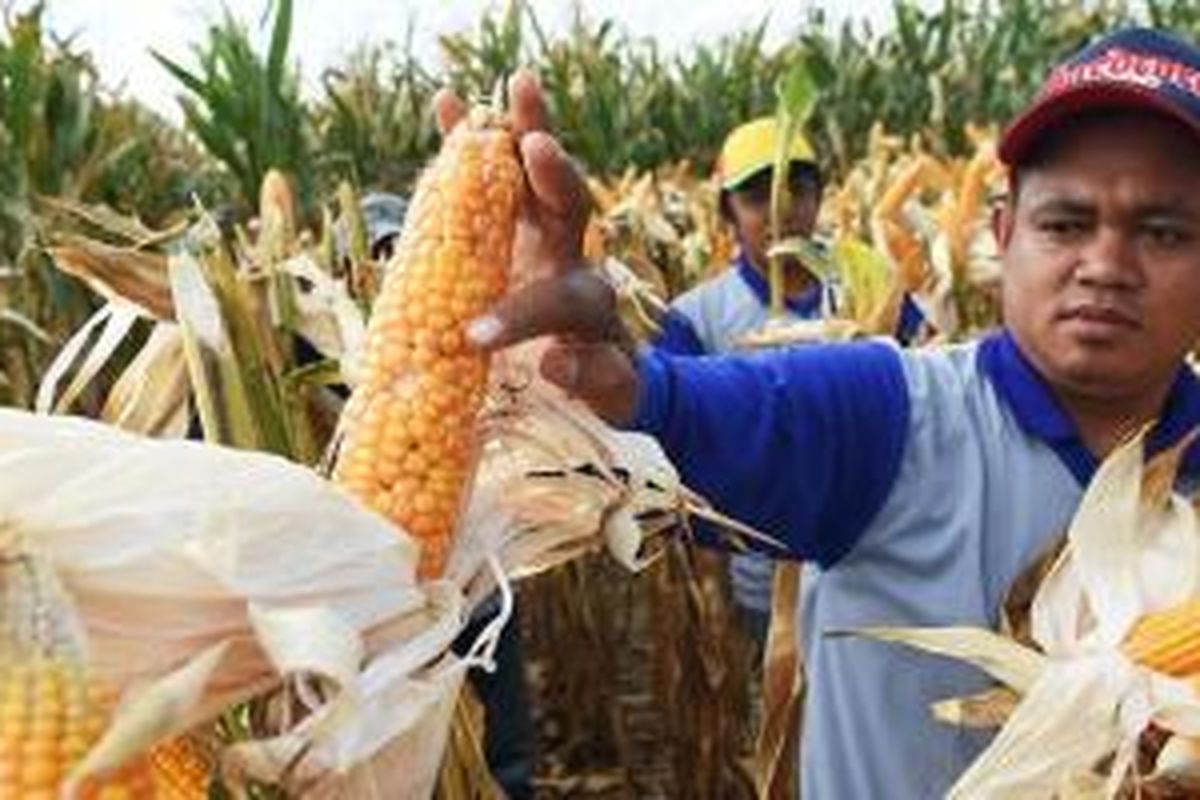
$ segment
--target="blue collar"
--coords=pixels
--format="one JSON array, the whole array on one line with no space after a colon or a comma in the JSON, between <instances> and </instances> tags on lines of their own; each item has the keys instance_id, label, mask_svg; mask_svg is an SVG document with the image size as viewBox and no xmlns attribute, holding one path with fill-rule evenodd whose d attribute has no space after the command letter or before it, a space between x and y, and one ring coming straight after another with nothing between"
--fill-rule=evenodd
<instances>
[{"instance_id":1,"label":"blue collar","mask_svg":"<svg viewBox=\"0 0 1200 800\"><path fill-rule=\"evenodd\" d=\"M1083 486L1089 482L1099 463L1083 442L1074 422L1060 404L1048 385L1020 350L1009 331L1003 330L985 338L980 345L978 359L981 368L1015 416L1022 428L1051 447ZM1162 414L1149 438L1148 448L1151 455L1164 450L1200 424L1200 382L1189 367L1182 365L1165 402ZM1189 448L1181 466L1181 477L1191 480L1200 477L1200 441Z\"/></svg>"},{"instance_id":2,"label":"blue collar","mask_svg":"<svg viewBox=\"0 0 1200 800\"><path fill-rule=\"evenodd\" d=\"M753 265L745 254L741 251L734 262L739 275L764 307L768 306L770 301L770 291L768 281ZM822 283L818 282L797 296L785 298L785 305L796 316L805 319L815 318L820 315L822 294L824 287Z\"/></svg>"}]
</instances>

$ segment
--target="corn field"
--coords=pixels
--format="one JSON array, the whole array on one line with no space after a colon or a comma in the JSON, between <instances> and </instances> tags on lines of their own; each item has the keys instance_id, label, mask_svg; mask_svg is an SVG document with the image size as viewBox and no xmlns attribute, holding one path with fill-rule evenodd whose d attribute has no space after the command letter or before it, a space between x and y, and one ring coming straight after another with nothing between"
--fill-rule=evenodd
<instances>
[{"instance_id":1,"label":"corn field","mask_svg":"<svg viewBox=\"0 0 1200 800\"><path fill-rule=\"evenodd\" d=\"M440 150L431 103L443 85L477 102L521 66L538 75L560 140L585 168L594 205L584 246L591 260L620 262L621 309L632 330L651 336L663 303L727 264L736 246L719 213L712 165L725 134L743 120L777 110L777 84L796 68L810 75L817 95L806 124L828 182L818 232L833 254L817 266L846 290L847 308L821 330L776 330L753 346L895 331L901 297L917 297L939 340L961 339L997 324L998 258L986 219L1007 186L994 152L999 127L1026 101L1049 66L1111 26L1140 21L1200 39L1200 6L1187 0L946 2L932 12L898 0L886 30L849 22L835 30L817 10L779 47L767 47L764 24L676 55L579 9L565 34L551 34L521 0L439 40L443 63L435 69L415 58L412 39L369 43L303 93L290 0L269 3L267 47L256 49L250 24L229 10L182 59L153 54L175 83L183 122L177 127L107 85L87 52L46 30L46 2L19 13L6 6L0 40L0 412L80 416L103 424L76 431L96 461L125 452L147 485L96 496L124 509L145 490L146 516L126 519L131 529L167 528L179 510L159 492L193 493L190 521L211 495L171 473L168 459L191 459L208 481L244 475L256 501L314 496L312 518L281 507L278 525L352 540L354 552L277 554L250 533L211 556L211 576L180 568L183 539L147 544L141 562L180 569L180 587L158 579L144 608L106 661L89 657L91 627L107 624L102 566L71 550L68 535L37 548L10 532L0 500L0 795L18 797L69 783L84 798L121 786L143 798L334 796L369 785L361 760L342 763L324 749L340 721L361 713L382 731L370 757L444 799L500 796L485 769L479 704L459 687L468 666L488 663L496 631L479 636L477 653L450 655L450 620L502 583L480 551L453 549L454 531L489 519L466 501L471 478L530 517L528 550L505 540L498 565L521 578L514 588L537 743L534 782L538 798L787 797L794 791L785 741L767 756L760 736L783 703L734 615L721 554L696 547L679 530L720 513L685 492L627 485L632 470L606 432L570 416L555 399L522 395L522 364L481 359L456 332L518 280L488 256L509 246L520 174L501 155L510 134L483 126ZM460 214L463 234L448 244L413 236L400 241L405 278L392 278L370 245L360 199L378 190L407 196L414 231L428 214ZM127 686L162 678L174 714L148 723L120 715L112 679ZM1195 617L1151 619L1135 646L1149 664L1172 655L1156 633ZM22 417L0 418L0 450L35 446ZM409 729L363 712L373 704L420 709ZM406 761L414 739L439 743L431 763ZM277 557L313 583L300 585L261 567ZM422 543L397 553L384 516ZM353 627L308 610L315 598L343 610ZM171 642L172 663L156 635L201 619ZM492 448L465 436L482 414ZM259 525L252 511L234 504L220 512ZM368 665L408 681L370 683ZM469 281L453 269L463 261L478 267ZM32 468L24 495L42 491ZM346 574L377 593L346 588Z\"/></svg>"}]
</instances>

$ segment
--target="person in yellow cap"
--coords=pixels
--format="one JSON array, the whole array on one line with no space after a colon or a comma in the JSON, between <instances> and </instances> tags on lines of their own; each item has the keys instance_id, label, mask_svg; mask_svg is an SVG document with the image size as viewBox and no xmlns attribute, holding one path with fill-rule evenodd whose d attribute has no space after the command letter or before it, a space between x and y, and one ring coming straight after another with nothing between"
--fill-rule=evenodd
<instances>
[{"instance_id":1,"label":"person in yellow cap","mask_svg":"<svg viewBox=\"0 0 1200 800\"><path fill-rule=\"evenodd\" d=\"M761 117L735 128L724 141L716 167L720 193L719 204L722 217L732 228L739 247L730 269L698 285L675 301L658 346L676 353L701 354L730 350L735 339L761 325L766 319L768 301L767 266L770 197L778 130L774 117ZM784 236L811 236L815 227L822 197L822 177L809 142L802 134L795 135L788 147L788 182L790 202L781 220ZM785 271L785 291L788 314L809 318L820 311L821 288L816 278L794 260Z\"/></svg>"},{"instance_id":2,"label":"person in yellow cap","mask_svg":"<svg viewBox=\"0 0 1200 800\"><path fill-rule=\"evenodd\" d=\"M771 185L779 132L775 117L759 117L736 128L725 139L716 167L720 190L720 211L737 236L744 262L765 278L766 273ZM803 133L796 132L787 146L789 195L791 202L782 221L784 236L811 236L817 220L822 194L822 179L812 147ZM792 261L785 276L786 294L792 300L815 286L815 278L796 261Z\"/></svg>"},{"instance_id":3,"label":"person in yellow cap","mask_svg":"<svg viewBox=\"0 0 1200 800\"><path fill-rule=\"evenodd\" d=\"M770 197L779 130L774 117L761 117L740 125L727 135L716 166L721 216L733 229L739 247L731 266L676 298L664 320L662 332L654 343L659 349L682 355L705 355L736 350L739 339L764 325L769 309L768 264ZM813 236L822 198L822 176L810 144L803 134L796 134L788 144L788 184L790 203L781 222L784 236ZM760 649L765 642L770 613L773 563L759 553L733 554L729 571L734 599L747 631ZM821 315L823 307L832 307L831 287L825 286L796 260L785 261L785 313L792 319L810 319Z\"/></svg>"}]
</instances>

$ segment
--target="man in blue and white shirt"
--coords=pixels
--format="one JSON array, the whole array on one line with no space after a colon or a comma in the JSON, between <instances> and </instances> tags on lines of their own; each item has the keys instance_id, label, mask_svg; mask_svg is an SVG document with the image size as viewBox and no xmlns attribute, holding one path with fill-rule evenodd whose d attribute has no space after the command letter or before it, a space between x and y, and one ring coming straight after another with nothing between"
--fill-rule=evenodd
<instances>
[{"instance_id":1,"label":"man in blue and white shirt","mask_svg":"<svg viewBox=\"0 0 1200 800\"><path fill-rule=\"evenodd\" d=\"M761 117L735 128L724 141L716 168L720 188L719 207L723 221L733 229L738 248L736 258L727 269L698 284L673 301L654 345L662 350L679 355L705 355L737 351L744 335L761 329L768 320L770 303L767 258L771 186L778 134L775 118ZM822 194L821 176L810 143L799 133L787 144L789 203L782 222L783 236L811 236L817 222ZM773 563L764 553L734 553L730 559L731 592L747 630L760 650L764 644L770 617ZM798 261L790 258L784 269L784 313L788 319L812 319L820 316L826 287Z\"/></svg>"},{"instance_id":2,"label":"man in blue and white shirt","mask_svg":"<svg viewBox=\"0 0 1200 800\"><path fill-rule=\"evenodd\" d=\"M1011 171L1011 195L994 220L1003 260L1003 329L980 341L944 349L902 351L885 342L805 347L746 356L680 358L653 351L634 353L616 320L611 291L576 263L581 194L570 162L546 132L537 86L524 76L511 87L536 224L518 235L540 238L522 257L548 276L506 300L469 328L473 340L492 349L542 333L559 336L542 361L543 372L611 420L656 435L690 484L730 513L783 539L789 556L816 561L821 571L803 608L810 683L804 722L801 789L808 800L924 799L942 795L987 742L987 734L939 724L929 714L929 703L986 687L980 672L945 659L869 641L823 638L822 631L873 625L996 625L1003 596L1017 576L1066 528L1099 461L1131 432L1151 422L1150 451L1158 451L1200 424L1200 383L1183 359L1200 338L1200 49L1152 30L1129 28L1097 41L1055 71L1031 106L1007 129L999 153ZM1182 482L1200 478L1200 446L1191 446L1182 464Z\"/></svg>"},{"instance_id":3,"label":"man in blue and white shirt","mask_svg":"<svg viewBox=\"0 0 1200 800\"><path fill-rule=\"evenodd\" d=\"M771 184L778 145L778 128L774 117L762 117L738 126L725 138L716 166L721 217L734 233L737 244L736 258L727 268L675 298L662 322L662 330L653 345L675 355L700 356L738 351L745 336L765 327L770 311L768 251ZM811 145L802 133L796 133L787 145L788 199L781 221L783 237L812 237L818 221L822 196L822 177ZM765 642L771 607L773 561L762 552L734 553L729 560L732 595L751 636L761 650ZM824 284L797 259L788 258L783 263L784 320L816 319L827 311L836 311L835 287ZM897 335L902 338L913 335L923 319L919 309L906 297Z\"/></svg>"}]
</instances>

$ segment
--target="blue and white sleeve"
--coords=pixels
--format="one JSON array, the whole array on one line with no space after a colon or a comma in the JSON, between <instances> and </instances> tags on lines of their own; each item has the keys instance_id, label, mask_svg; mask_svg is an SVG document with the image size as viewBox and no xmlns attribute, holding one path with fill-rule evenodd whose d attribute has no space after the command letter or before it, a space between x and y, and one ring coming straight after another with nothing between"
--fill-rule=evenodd
<instances>
[{"instance_id":1,"label":"blue and white sleeve","mask_svg":"<svg viewBox=\"0 0 1200 800\"><path fill-rule=\"evenodd\" d=\"M706 354L706 349L689 317L673 306L660 320L661 331L652 343L654 347L672 354L693 356Z\"/></svg>"},{"instance_id":2,"label":"blue and white sleeve","mask_svg":"<svg viewBox=\"0 0 1200 800\"><path fill-rule=\"evenodd\" d=\"M785 543L788 556L831 565L851 550L889 494L898 472L909 422L909 399L900 353L893 345L879 342L794 347L757 354L680 358L649 348L639 355L641 386L637 415L631 427L657 437L689 486L724 512Z\"/></svg>"}]
</instances>

